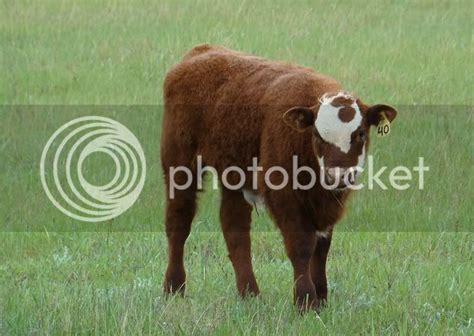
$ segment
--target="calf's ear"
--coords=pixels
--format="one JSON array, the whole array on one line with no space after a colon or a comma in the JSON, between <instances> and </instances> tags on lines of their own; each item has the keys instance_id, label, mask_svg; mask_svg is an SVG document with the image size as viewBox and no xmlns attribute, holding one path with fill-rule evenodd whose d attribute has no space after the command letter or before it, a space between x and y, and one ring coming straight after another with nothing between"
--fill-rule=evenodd
<instances>
[{"instance_id":1,"label":"calf's ear","mask_svg":"<svg viewBox=\"0 0 474 336\"><path fill-rule=\"evenodd\" d=\"M315 114L312 108L298 106L290 109L284 113L283 118L284 122L288 125L294 129L298 131L303 131L307 128L312 126L314 123Z\"/></svg>"},{"instance_id":2,"label":"calf's ear","mask_svg":"<svg viewBox=\"0 0 474 336\"><path fill-rule=\"evenodd\" d=\"M383 117L384 114L390 123L391 122L395 119L397 113L396 109L391 106L382 104L375 104L377 105L370 106L367 111L367 115L369 124L372 125L378 125L381 120Z\"/></svg>"}]
</instances>

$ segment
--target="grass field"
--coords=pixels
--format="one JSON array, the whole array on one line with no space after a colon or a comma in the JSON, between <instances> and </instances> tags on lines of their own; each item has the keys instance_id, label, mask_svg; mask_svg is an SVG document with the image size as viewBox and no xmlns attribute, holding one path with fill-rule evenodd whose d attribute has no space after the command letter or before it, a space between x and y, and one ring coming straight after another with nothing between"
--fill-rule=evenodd
<instances>
[{"instance_id":1,"label":"grass field","mask_svg":"<svg viewBox=\"0 0 474 336\"><path fill-rule=\"evenodd\" d=\"M286 334L301 335L328 334L404 334L473 335L474 327L472 204L474 200L473 169L474 156L472 96L473 81L472 4L468 1L275 1L243 2L221 1L114 1L82 0L73 2L45 0L36 2L0 0L0 250L0 335L41 334ZM166 264L166 241L163 231L163 188L159 163L159 148L162 95L161 86L165 72L191 46L203 42L219 44L263 56L310 66L333 77L367 102L395 104L400 112L388 138L374 138L371 151L378 166L416 165L421 155L430 167L423 190L361 190L350 202L347 215L337 226L328 263L329 303L319 317L312 313L301 316L292 306L292 271L279 234L266 214L254 215L252 244L256 276L262 293L258 299L240 300L235 291L234 276L218 226L219 192L206 192L201 195L200 209L185 250L189 282L186 297L165 300L160 289ZM58 211L45 196L39 177L39 162L44 145L53 132L65 122L82 115L104 115L120 121L136 134L147 157L147 178L143 192L135 205L120 217L102 224L76 222ZM101 157L88 163L89 178L105 182L114 168Z\"/></svg>"}]
</instances>

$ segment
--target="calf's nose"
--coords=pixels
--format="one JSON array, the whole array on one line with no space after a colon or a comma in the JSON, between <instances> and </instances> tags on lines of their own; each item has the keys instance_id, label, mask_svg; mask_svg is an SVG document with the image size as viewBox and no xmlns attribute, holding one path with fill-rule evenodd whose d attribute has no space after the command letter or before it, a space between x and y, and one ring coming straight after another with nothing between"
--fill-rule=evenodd
<instances>
[{"instance_id":1,"label":"calf's nose","mask_svg":"<svg viewBox=\"0 0 474 336\"><path fill-rule=\"evenodd\" d=\"M327 168L325 174L326 172L326 177L329 183L333 183L337 180L339 184L343 184L345 182L354 183L357 175L357 170L351 168L333 167L331 168ZM347 173L347 177L345 177L346 175Z\"/></svg>"}]
</instances>

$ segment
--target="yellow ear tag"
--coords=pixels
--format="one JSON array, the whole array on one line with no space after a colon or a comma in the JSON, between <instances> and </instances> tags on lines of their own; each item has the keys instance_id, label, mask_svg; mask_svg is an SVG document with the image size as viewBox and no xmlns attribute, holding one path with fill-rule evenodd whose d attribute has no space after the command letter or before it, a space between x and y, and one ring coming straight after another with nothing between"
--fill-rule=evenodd
<instances>
[{"instance_id":1,"label":"yellow ear tag","mask_svg":"<svg viewBox=\"0 0 474 336\"><path fill-rule=\"evenodd\" d=\"M387 136L390 132L390 122L387 118L384 112L380 112L382 117L377 127L377 135L378 137L382 137Z\"/></svg>"}]
</instances>

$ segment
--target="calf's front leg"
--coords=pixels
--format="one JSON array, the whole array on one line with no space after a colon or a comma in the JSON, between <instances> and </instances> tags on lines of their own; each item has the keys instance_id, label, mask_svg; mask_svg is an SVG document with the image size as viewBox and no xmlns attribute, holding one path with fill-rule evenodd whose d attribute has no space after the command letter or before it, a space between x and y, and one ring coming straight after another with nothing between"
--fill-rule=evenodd
<instances>
[{"instance_id":1,"label":"calf's front leg","mask_svg":"<svg viewBox=\"0 0 474 336\"><path fill-rule=\"evenodd\" d=\"M294 300L295 304L300 311L305 311L309 309L314 309L318 311L320 305L310 271L310 265L316 243L316 237L315 232L308 232L288 231L283 233L285 246L287 254L292 264L294 273Z\"/></svg>"},{"instance_id":2,"label":"calf's front leg","mask_svg":"<svg viewBox=\"0 0 474 336\"><path fill-rule=\"evenodd\" d=\"M317 238L315 249L311 261L311 274L312 280L315 286L316 292L318 298L323 304L326 302L328 289L327 286L326 267L326 263L329 250L331 243L332 235L332 231L329 231L326 236L316 235L316 240Z\"/></svg>"}]
</instances>

